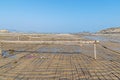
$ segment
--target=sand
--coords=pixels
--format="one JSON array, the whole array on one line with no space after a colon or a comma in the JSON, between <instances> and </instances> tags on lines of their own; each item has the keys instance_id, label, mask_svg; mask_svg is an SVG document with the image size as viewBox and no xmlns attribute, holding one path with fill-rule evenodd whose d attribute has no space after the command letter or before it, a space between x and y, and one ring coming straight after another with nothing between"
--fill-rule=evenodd
<instances>
[{"instance_id":1,"label":"sand","mask_svg":"<svg viewBox=\"0 0 120 80\"><path fill-rule=\"evenodd\" d=\"M14 54L9 56L5 58L1 57L0 60L0 80L119 80L120 78L120 56L119 52L120 52L119 46L120 48L120 43L116 42L108 41L100 41L99 45L98 43L97 46L97 58L95 61L93 51L94 50L93 45L94 44L84 44L72 45L60 44L62 45L57 44L53 44L49 45L45 44L40 45L36 44L3 44L2 48L3 50L7 50L11 49L15 50ZM36 38L37 41L41 40L58 40L58 39L62 41L67 39L68 40L73 40L71 41L78 40L84 40L86 41L87 40L77 35L65 34L44 34L40 35L33 35L31 36L35 38L30 41L35 41ZM7 37L4 36L4 41L5 39L14 41L12 40L17 40L17 38L12 39L12 37L7 38ZM24 39L22 35L21 40L29 40L27 34L26 36L25 34ZM1 37L0 39L3 40Z\"/></svg>"}]
</instances>

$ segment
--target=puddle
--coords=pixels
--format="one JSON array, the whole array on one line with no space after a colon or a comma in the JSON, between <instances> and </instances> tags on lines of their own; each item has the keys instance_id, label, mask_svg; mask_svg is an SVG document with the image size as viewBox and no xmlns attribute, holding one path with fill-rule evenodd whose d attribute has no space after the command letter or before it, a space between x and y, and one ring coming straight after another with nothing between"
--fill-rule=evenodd
<instances>
[{"instance_id":1,"label":"puddle","mask_svg":"<svg viewBox=\"0 0 120 80\"><path fill-rule=\"evenodd\" d=\"M115 37L111 37L99 36L84 36L83 38L94 40L105 41L111 41L116 42L120 42L120 39L116 39Z\"/></svg>"},{"instance_id":2,"label":"puddle","mask_svg":"<svg viewBox=\"0 0 120 80\"><path fill-rule=\"evenodd\" d=\"M26 50L24 49L21 49L17 50L17 52L22 52Z\"/></svg>"},{"instance_id":3,"label":"puddle","mask_svg":"<svg viewBox=\"0 0 120 80\"><path fill-rule=\"evenodd\" d=\"M83 37L89 39L93 40L106 41L110 41L104 37L100 36L85 36Z\"/></svg>"},{"instance_id":4,"label":"puddle","mask_svg":"<svg viewBox=\"0 0 120 80\"><path fill-rule=\"evenodd\" d=\"M40 48L36 51L42 53L80 53L81 52L80 47L76 46L58 46L50 47L46 46L41 48Z\"/></svg>"},{"instance_id":5,"label":"puddle","mask_svg":"<svg viewBox=\"0 0 120 80\"><path fill-rule=\"evenodd\" d=\"M16 55L13 55L8 58L17 59Z\"/></svg>"},{"instance_id":6,"label":"puddle","mask_svg":"<svg viewBox=\"0 0 120 80\"><path fill-rule=\"evenodd\" d=\"M4 57L8 57L9 55L8 51L2 51L2 56Z\"/></svg>"},{"instance_id":7,"label":"puddle","mask_svg":"<svg viewBox=\"0 0 120 80\"><path fill-rule=\"evenodd\" d=\"M56 48L50 48L42 47L44 48L40 48L40 49L36 51L41 52L59 52L60 49Z\"/></svg>"},{"instance_id":8,"label":"puddle","mask_svg":"<svg viewBox=\"0 0 120 80\"><path fill-rule=\"evenodd\" d=\"M10 51L3 50L2 52L2 56L5 58L11 58L15 59L16 57L17 56L13 54L14 52L13 53L12 51L12 55Z\"/></svg>"}]
</instances>

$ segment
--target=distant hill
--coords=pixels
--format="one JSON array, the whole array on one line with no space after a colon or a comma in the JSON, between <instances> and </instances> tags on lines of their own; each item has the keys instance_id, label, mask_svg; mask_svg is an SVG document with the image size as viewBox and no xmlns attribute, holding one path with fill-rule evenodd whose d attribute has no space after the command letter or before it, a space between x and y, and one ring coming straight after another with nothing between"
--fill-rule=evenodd
<instances>
[{"instance_id":1,"label":"distant hill","mask_svg":"<svg viewBox=\"0 0 120 80\"><path fill-rule=\"evenodd\" d=\"M113 34L118 33L116 34L120 33L120 27L117 27L113 28L108 28L100 31L97 33L108 34Z\"/></svg>"},{"instance_id":2,"label":"distant hill","mask_svg":"<svg viewBox=\"0 0 120 80\"><path fill-rule=\"evenodd\" d=\"M2 29L1 31L0 29L0 33L9 33L9 31L5 29Z\"/></svg>"}]
</instances>

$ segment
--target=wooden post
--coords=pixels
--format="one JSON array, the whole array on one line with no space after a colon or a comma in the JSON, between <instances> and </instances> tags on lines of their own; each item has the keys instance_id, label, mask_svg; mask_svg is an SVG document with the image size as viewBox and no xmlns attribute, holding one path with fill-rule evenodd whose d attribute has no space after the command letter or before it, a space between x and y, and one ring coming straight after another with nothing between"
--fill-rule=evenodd
<instances>
[{"instance_id":1,"label":"wooden post","mask_svg":"<svg viewBox=\"0 0 120 80\"><path fill-rule=\"evenodd\" d=\"M94 43L94 59L96 59L96 43Z\"/></svg>"},{"instance_id":2,"label":"wooden post","mask_svg":"<svg viewBox=\"0 0 120 80\"><path fill-rule=\"evenodd\" d=\"M0 57L2 57L2 45L0 41Z\"/></svg>"},{"instance_id":3,"label":"wooden post","mask_svg":"<svg viewBox=\"0 0 120 80\"><path fill-rule=\"evenodd\" d=\"M97 43L98 43L100 42L95 40L94 45L94 59L98 58L95 56L97 56L96 53L96 47Z\"/></svg>"}]
</instances>

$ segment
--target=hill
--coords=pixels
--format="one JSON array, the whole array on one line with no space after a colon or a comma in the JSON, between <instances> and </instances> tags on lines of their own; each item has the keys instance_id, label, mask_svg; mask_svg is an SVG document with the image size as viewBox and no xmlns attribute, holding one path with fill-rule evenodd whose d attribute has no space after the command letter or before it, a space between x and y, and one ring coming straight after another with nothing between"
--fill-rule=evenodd
<instances>
[{"instance_id":1,"label":"hill","mask_svg":"<svg viewBox=\"0 0 120 80\"><path fill-rule=\"evenodd\" d=\"M100 31L97 33L108 34L114 34L118 33L116 34L120 33L120 27L117 27L113 28L108 28Z\"/></svg>"}]
</instances>

